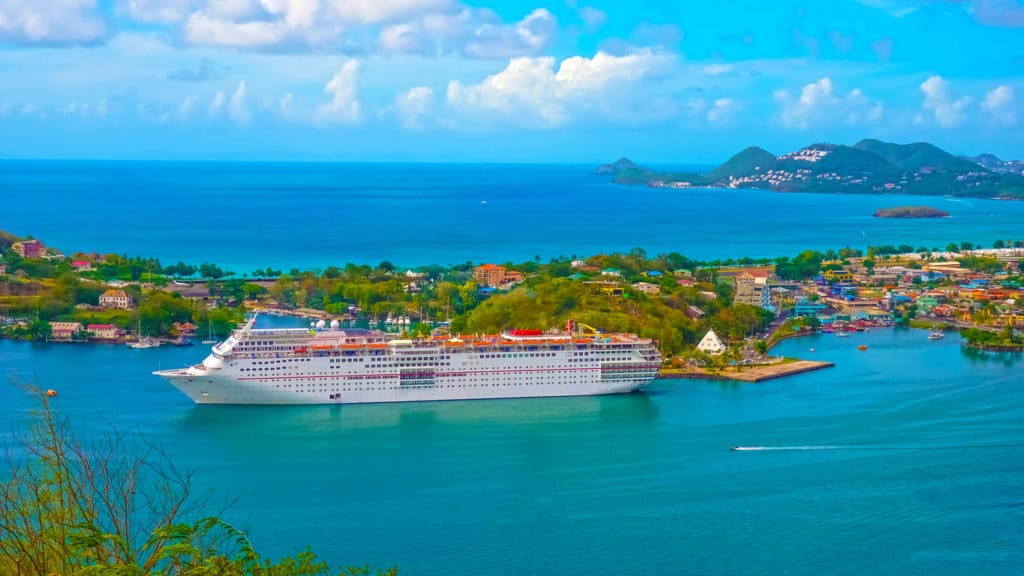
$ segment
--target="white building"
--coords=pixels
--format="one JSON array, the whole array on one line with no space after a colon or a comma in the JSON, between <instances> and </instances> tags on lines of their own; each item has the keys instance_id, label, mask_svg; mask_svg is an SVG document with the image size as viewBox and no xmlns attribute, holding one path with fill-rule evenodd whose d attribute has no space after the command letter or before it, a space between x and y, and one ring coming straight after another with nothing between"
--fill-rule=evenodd
<instances>
[{"instance_id":1,"label":"white building","mask_svg":"<svg viewBox=\"0 0 1024 576\"><path fill-rule=\"evenodd\" d=\"M709 330L697 346L697 350L713 355L717 355L723 353L726 349L726 347L712 329Z\"/></svg>"}]
</instances>

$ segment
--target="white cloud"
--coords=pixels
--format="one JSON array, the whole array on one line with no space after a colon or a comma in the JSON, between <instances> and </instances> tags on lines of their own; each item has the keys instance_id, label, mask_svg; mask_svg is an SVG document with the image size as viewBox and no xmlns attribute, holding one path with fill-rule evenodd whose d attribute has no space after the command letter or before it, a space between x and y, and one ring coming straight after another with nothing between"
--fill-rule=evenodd
<instances>
[{"instance_id":1,"label":"white cloud","mask_svg":"<svg viewBox=\"0 0 1024 576\"><path fill-rule=\"evenodd\" d=\"M414 26L415 33L422 35L419 46L439 52L459 52L473 58L490 59L500 59L539 54L551 44L557 35L558 27L557 21L552 13L542 8L533 10L520 21L509 23L504 23L494 11L484 8L464 8L456 13L436 14L429 15Z\"/></svg>"},{"instance_id":2,"label":"white cloud","mask_svg":"<svg viewBox=\"0 0 1024 576\"><path fill-rule=\"evenodd\" d=\"M734 70L734 66L729 64L711 64L701 67L700 72L706 75L713 76L723 75L731 72Z\"/></svg>"},{"instance_id":3,"label":"white cloud","mask_svg":"<svg viewBox=\"0 0 1024 576\"><path fill-rule=\"evenodd\" d=\"M630 83L648 74L660 66L667 57L647 51L624 56L615 56L599 51L593 58L573 57L563 60L556 71L554 57L515 58L501 71L486 78L477 85L466 86L457 81L449 82L446 100L457 110L467 112L497 112L507 117L519 120L538 122L543 125L557 125L566 122L571 115L597 109L614 112L617 105L616 97L628 97Z\"/></svg>"},{"instance_id":4,"label":"white cloud","mask_svg":"<svg viewBox=\"0 0 1024 576\"><path fill-rule=\"evenodd\" d=\"M218 91L212 100L208 110L208 116L213 117L217 116L222 112L227 101L226 94L222 91Z\"/></svg>"},{"instance_id":5,"label":"white cloud","mask_svg":"<svg viewBox=\"0 0 1024 576\"><path fill-rule=\"evenodd\" d=\"M926 111L931 111L937 123L943 127L954 127L963 123L966 118L965 110L969 106L971 99L965 96L958 99L953 99L949 92L949 83L936 74L924 82L919 86L925 96L922 108Z\"/></svg>"},{"instance_id":6,"label":"white cloud","mask_svg":"<svg viewBox=\"0 0 1024 576\"><path fill-rule=\"evenodd\" d=\"M596 8L589 6L584 6L578 10L578 14L583 21L587 32L594 32L601 28L607 21L608 17L605 12Z\"/></svg>"},{"instance_id":7,"label":"white cloud","mask_svg":"<svg viewBox=\"0 0 1024 576\"><path fill-rule=\"evenodd\" d=\"M881 119L884 109L881 103L869 101L859 89L854 89L845 95L836 93L830 78L823 77L816 81L805 85L801 90L799 97L795 97L786 90L779 90L774 93L774 98L781 108L779 119L784 127L796 129L807 129L814 125L839 121L849 124L858 124L868 122L876 122Z\"/></svg>"},{"instance_id":8,"label":"white cloud","mask_svg":"<svg viewBox=\"0 0 1024 576\"><path fill-rule=\"evenodd\" d=\"M331 96L331 100L318 108L317 113L318 119L325 122L355 123L361 119L361 105L358 99L357 88L358 76L360 65L356 59L350 59L345 62L324 87L324 92Z\"/></svg>"},{"instance_id":9,"label":"white cloud","mask_svg":"<svg viewBox=\"0 0 1024 576\"><path fill-rule=\"evenodd\" d=\"M279 101L277 105L278 109L280 113L286 116L293 114L293 102L294 98L292 93L288 92Z\"/></svg>"},{"instance_id":10,"label":"white cloud","mask_svg":"<svg viewBox=\"0 0 1024 576\"><path fill-rule=\"evenodd\" d=\"M119 11L125 13L132 19L138 22L151 23L176 23L184 21L194 8L199 4L198 0L118 0L117 4Z\"/></svg>"},{"instance_id":11,"label":"white cloud","mask_svg":"<svg viewBox=\"0 0 1024 576\"><path fill-rule=\"evenodd\" d=\"M403 23L386 27L382 30L378 39L378 45L384 52L391 53L415 53L423 51L423 40L417 29L412 25L407 23Z\"/></svg>"},{"instance_id":12,"label":"white cloud","mask_svg":"<svg viewBox=\"0 0 1024 576\"><path fill-rule=\"evenodd\" d=\"M417 86L397 96L395 100L395 108L402 126L408 129L415 130L423 130L423 118L430 114L433 106L433 90L425 86Z\"/></svg>"},{"instance_id":13,"label":"white cloud","mask_svg":"<svg viewBox=\"0 0 1024 576\"><path fill-rule=\"evenodd\" d=\"M452 4L451 0L325 0L325 4L341 20L365 24L377 24L405 19L426 13L441 11L446 9Z\"/></svg>"},{"instance_id":14,"label":"white cloud","mask_svg":"<svg viewBox=\"0 0 1024 576\"><path fill-rule=\"evenodd\" d=\"M714 124L725 124L729 122L734 114L740 109L739 103L732 99L728 98L718 98L708 110L706 116L709 123Z\"/></svg>"},{"instance_id":15,"label":"white cloud","mask_svg":"<svg viewBox=\"0 0 1024 576\"><path fill-rule=\"evenodd\" d=\"M69 44L88 43L98 41L106 35L107 27L97 12L95 0L0 0L0 41L33 44Z\"/></svg>"},{"instance_id":16,"label":"white cloud","mask_svg":"<svg viewBox=\"0 0 1024 576\"><path fill-rule=\"evenodd\" d=\"M505 23L495 11L486 8L464 7L451 0L218 0L206 0L202 7L190 12L184 24L184 37L189 43L257 49L297 49L306 48L335 50L341 45L365 49L364 40L375 36L378 47L388 53L421 53L456 52L479 58L502 58L539 53L551 43L557 33L557 23L553 14L544 8L535 9L518 22ZM133 0L156 4L191 0Z\"/></svg>"},{"instance_id":17,"label":"white cloud","mask_svg":"<svg viewBox=\"0 0 1024 576\"><path fill-rule=\"evenodd\" d=\"M247 85L244 80L239 83L228 104L228 114L231 119L237 123L243 125L248 124L251 119L251 115L248 109L246 100L247 94Z\"/></svg>"},{"instance_id":18,"label":"white cloud","mask_svg":"<svg viewBox=\"0 0 1024 576\"><path fill-rule=\"evenodd\" d=\"M1017 113L1014 90L1010 87L1005 85L1001 85L987 93L985 98L981 105L983 110L988 113L992 120L999 124L1006 126L1012 126L1016 124L1017 118Z\"/></svg>"},{"instance_id":19,"label":"white cloud","mask_svg":"<svg viewBox=\"0 0 1024 576\"><path fill-rule=\"evenodd\" d=\"M198 97L191 95L184 98L178 107L177 113L179 120L186 120L191 117L198 103Z\"/></svg>"}]
</instances>

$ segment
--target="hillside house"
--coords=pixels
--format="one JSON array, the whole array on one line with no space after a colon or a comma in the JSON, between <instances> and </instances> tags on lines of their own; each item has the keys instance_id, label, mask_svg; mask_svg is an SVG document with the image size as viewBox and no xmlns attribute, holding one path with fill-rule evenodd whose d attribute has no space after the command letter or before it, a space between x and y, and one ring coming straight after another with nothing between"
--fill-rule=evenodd
<instances>
[{"instance_id":1,"label":"hillside house","mask_svg":"<svg viewBox=\"0 0 1024 576\"><path fill-rule=\"evenodd\" d=\"M117 289L109 289L99 296L99 303L100 307L107 308L111 308L130 309L133 304L133 298L123 290Z\"/></svg>"}]
</instances>

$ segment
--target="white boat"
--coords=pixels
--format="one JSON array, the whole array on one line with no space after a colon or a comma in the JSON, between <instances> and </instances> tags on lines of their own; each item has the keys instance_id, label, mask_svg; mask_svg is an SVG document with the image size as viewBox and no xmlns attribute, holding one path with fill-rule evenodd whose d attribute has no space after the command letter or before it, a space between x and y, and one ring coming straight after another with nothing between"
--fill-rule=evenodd
<instances>
[{"instance_id":1,"label":"white boat","mask_svg":"<svg viewBox=\"0 0 1024 576\"><path fill-rule=\"evenodd\" d=\"M843 330L841 330L836 332L836 336L839 337L849 337L849 333Z\"/></svg>"},{"instance_id":2,"label":"white boat","mask_svg":"<svg viewBox=\"0 0 1024 576\"><path fill-rule=\"evenodd\" d=\"M461 338L445 336L415 340L399 339L380 331L360 330L254 329L252 319L212 349L208 358L191 367L153 372L171 383L198 404L328 404L569 396L628 393L642 388L655 379L662 358L653 341L630 334L576 333L572 330L547 334L537 330L515 330L496 335Z\"/></svg>"},{"instance_id":3,"label":"white boat","mask_svg":"<svg viewBox=\"0 0 1024 576\"><path fill-rule=\"evenodd\" d=\"M150 337L143 337L141 339L127 343L127 346L134 349L138 349L153 348L160 346L162 342L154 338Z\"/></svg>"},{"instance_id":4,"label":"white boat","mask_svg":"<svg viewBox=\"0 0 1024 576\"><path fill-rule=\"evenodd\" d=\"M929 341L930 340L936 340L944 338L944 333L941 331L932 331L928 336Z\"/></svg>"}]
</instances>

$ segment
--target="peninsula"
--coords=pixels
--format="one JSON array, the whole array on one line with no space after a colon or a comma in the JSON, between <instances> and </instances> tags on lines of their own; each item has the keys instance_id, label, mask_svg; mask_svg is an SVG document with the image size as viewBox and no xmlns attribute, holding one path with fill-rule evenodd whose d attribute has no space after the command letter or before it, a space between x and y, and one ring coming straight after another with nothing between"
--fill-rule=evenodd
<instances>
[{"instance_id":1,"label":"peninsula","mask_svg":"<svg viewBox=\"0 0 1024 576\"><path fill-rule=\"evenodd\" d=\"M873 215L880 218L940 218L949 216L948 212L928 206L902 206L877 210Z\"/></svg>"},{"instance_id":2,"label":"peninsula","mask_svg":"<svg viewBox=\"0 0 1024 576\"><path fill-rule=\"evenodd\" d=\"M1010 199L1024 199L1024 173L1016 169L1020 163L994 160L988 154L969 159L955 156L929 143L895 144L866 138L851 146L823 143L812 144L801 149L778 156L758 147L748 147L711 171L702 174L690 173L660 172L640 166L625 158L597 167L597 174L611 174L614 183L670 188L755 188L781 192L802 192L856 194L905 194Z\"/></svg>"}]
</instances>

